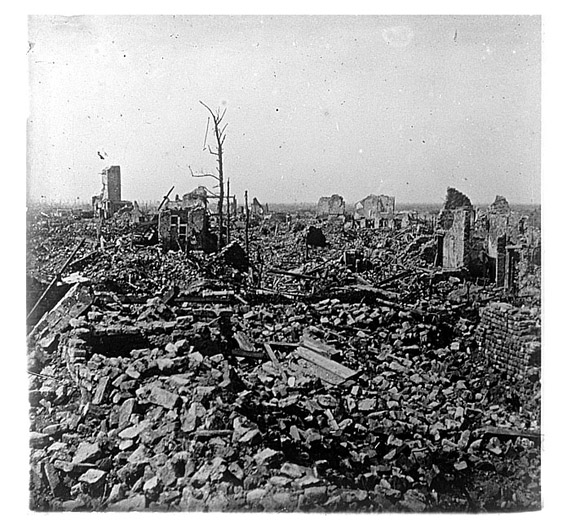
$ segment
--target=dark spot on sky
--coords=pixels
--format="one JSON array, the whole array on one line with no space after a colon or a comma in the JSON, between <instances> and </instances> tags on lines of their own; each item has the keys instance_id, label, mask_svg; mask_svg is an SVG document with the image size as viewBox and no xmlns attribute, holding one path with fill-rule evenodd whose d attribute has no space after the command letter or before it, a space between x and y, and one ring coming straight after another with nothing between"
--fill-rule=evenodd
<instances>
[{"instance_id":1,"label":"dark spot on sky","mask_svg":"<svg viewBox=\"0 0 571 530\"><path fill-rule=\"evenodd\" d=\"M280 109L276 108L276 112L280 111L278 110Z\"/></svg>"}]
</instances>

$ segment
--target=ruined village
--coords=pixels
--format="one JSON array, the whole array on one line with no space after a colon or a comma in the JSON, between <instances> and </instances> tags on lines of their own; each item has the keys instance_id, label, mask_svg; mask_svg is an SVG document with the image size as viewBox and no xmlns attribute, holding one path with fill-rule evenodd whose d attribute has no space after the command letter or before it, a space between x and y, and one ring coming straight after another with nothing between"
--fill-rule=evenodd
<instances>
[{"instance_id":1,"label":"ruined village","mask_svg":"<svg viewBox=\"0 0 571 530\"><path fill-rule=\"evenodd\" d=\"M484 512L539 510L540 506L541 314L541 211L511 207L509 197L491 196L489 205L476 207L460 189L442 189L443 203L434 211L399 208L406 198L371 194L352 205L333 192L307 208L274 209L254 190L238 198L220 176L217 195L203 185L190 190L158 190L156 204L144 206L122 196L122 180L131 178L117 164L101 170L101 193L92 199L91 208L59 208L37 205L28 209L28 364L30 415L30 508L43 511Z\"/></svg>"},{"instance_id":2,"label":"ruined village","mask_svg":"<svg viewBox=\"0 0 571 530\"><path fill-rule=\"evenodd\" d=\"M556 182L555 193L564 197L565 167L544 168L542 110L543 24L539 15L124 15L30 15L24 48L29 82L26 128L26 308L21 350L9 356L19 361L25 405L21 442L26 515L58 524L83 511L82 523L105 524L110 517L135 526L159 512L187 514L184 525L212 524L211 513L233 514L224 524L239 525L242 512L267 525L261 512L296 515L270 521L290 525L299 514L376 514L361 519L382 525L394 518L424 525L436 514L511 514L502 523L545 515L549 468L563 480L566 440L551 431L548 411L563 426L565 397L552 398L554 391L566 392L565 343L554 345L551 328L565 328L566 302L559 327L542 300L553 276L544 259L546 249L567 249L563 237L548 244L552 225L541 214L567 211L542 202L542 175ZM565 378L562 385L546 384L547 358ZM8 180L20 183L22 166ZM9 300L4 310L19 313ZM12 262L12 245L3 245Z\"/></svg>"}]
</instances>

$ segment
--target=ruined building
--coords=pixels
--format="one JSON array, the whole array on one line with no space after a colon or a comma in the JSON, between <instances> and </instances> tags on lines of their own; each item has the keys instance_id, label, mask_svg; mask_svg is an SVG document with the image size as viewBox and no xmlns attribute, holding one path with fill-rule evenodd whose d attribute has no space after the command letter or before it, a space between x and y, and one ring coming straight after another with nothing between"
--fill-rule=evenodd
<instances>
[{"instance_id":1,"label":"ruined building","mask_svg":"<svg viewBox=\"0 0 571 530\"><path fill-rule=\"evenodd\" d=\"M217 247L217 236L209 231L209 223L208 201L206 188L200 187L182 196L182 200L177 196L174 201L168 201L163 209L159 212L158 227L158 238L164 250L181 250L186 252L192 250L203 250L209 252L215 251Z\"/></svg>"},{"instance_id":2,"label":"ruined building","mask_svg":"<svg viewBox=\"0 0 571 530\"><path fill-rule=\"evenodd\" d=\"M359 226L375 228L392 226L395 212L395 198L384 195L373 195L371 194L356 204L355 207L354 219Z\"/></svg>"},{"instance_id":3,"label":"ruined building","mask_svg":"<svg viewBox=\"0 0 571 530\"><path fill-rule=\"evenodd\" d=\"M92 197L92 206L96 217L110 218L123 207L131 205L131 202L122 200L121 193L121 177L120 166L110 166L103 169L101 173L102 181L102 189L100 194Z\"/></svg>"},{"instance_id":4,"label":"ruined building","mask_svg":"<svg viewBox=\"0 0 571 530\"><path fill-rule=\"evenodd\" d=\"M541 255L540 230L537 226L537 213L529 216L513 211L504 197L498 196L487 210L475 212L468 197L453 188L449 188L444 205L438 217L436 236L437 246L436 265L448 269L466 268L473 277L481 277L514 294L521 295L538 293L540 289L539 274Z\"/></svg>"},{"instance_id":5,"label":"ruined building","mask_svg":"<svg viewBox=\"0 0 571 530\"><path fill-rule=\"evenodd\" d=\"M501 196L496 196L495 200L481 217L476 228L479 233L483 234L484 244L484 254L487 267L487 276L498 285L506 288L512 292L516 292L525 287L530 287L526 282L526 277L531 276L536 277L535 271L540 265L540 242L539 229L534 226L534 218L512 210L507 200Z\"/></svg>"},{"instance_id":6,"label":"ruined building","mask_svg":"<svg viewBox=\"0 0 571 530\"><path fill-rule=\"evenodd\" d=\"M345 202L342 196L335 194L330 197L321 197L318 202L317 209L317 215L319 218L328 219L344 218L345 210Z\"/></svg>"}]
</instances>

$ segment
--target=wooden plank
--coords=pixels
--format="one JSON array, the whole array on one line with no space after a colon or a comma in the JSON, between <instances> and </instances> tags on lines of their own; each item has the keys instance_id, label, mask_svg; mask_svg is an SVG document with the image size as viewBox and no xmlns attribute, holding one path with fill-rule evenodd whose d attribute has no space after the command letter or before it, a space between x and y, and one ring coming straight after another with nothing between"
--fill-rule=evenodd
<instances>
[{"instance_id":1,"label":"wooden plank","mask_svg":"<svg viewBox=\"0 0 571 530\"><path fill-rule=\"evenodd\" d=\"M285 383L287 380L287 376L284 370L276 356L274 351L268 343L264 343L264 347L272 363L276 368L280 374L281 378Z\"/></svg>"},{"instance_id":2,"label":"wooden plank","mask_svg":"<svg viewBox=\"0 0 571 530\"><path fill-rule=\"evenodd\" d=\"M223 436L231 436L234 432L233 430L225 429L211 430L203 429L199 429L191 434L198 438L209 438Z\"/></svg>"},{"instance_id":3,"label":"wooden plank","mask_svg":"<svg viewBox=\"0 0 571 530\"><path fill-rule=\"evenodd\" d=\"M27 320L29 320L41 303L58 281L66 268L85 242L85 238L82 238L65 262L58 271L51 282L47 287L27 316Z\"/></svg>"},{"instance_id":4,"label":"wooden plank","mask_svg":"<svg viewBox=\"0 0 571 530\"><path fill-rule=\"evenodd\" d=\"M308 349L312 350L318 353L327 358L340 353L336 348L332 346L312 338L305 334L302 338L301 345Z\"/></svg>"},{"instance_id":5,"label":"wooden plank","mask_svg":"<svg viewBox=\"0 0 571 530\"><path fill-rule=\"evenodd\" d=\"M333 374L342 380L348 379L357 375L357 372L348 368L341 364L331 360L318 353L303 346L299 346L295 351L296 355L321 368Z\"/></svg>"},{"instance_id":6,"label":"wooden plank","mask_svg":"<svg viewBox=\"0 0 571 530\"><path fill-rule=\"evenodd\" d=\"M68 323L71 318L75 318L79 316L90 307L93 301L93 297L89 290L84 284L79 283L74 285L54 307L49 312L45 313L29 334L28 338L34 340L44 336L48 332L52 335L59 333L62 328Z\"/></svg>"},{"instance_id":7,"label":"wooden plank","mask_svg":"<svg viewBox=\"0 0 571 530\"><path fill-rule=\"evenodd\" d=\"M342 383L347 380L332 372L328 371L320 366L301 358L300 366L303 372L310 375L314 376L331 385L338 385Z\"/></svg>"},{"instance_id":8,"label":"wooden plank","mask_svg":"<svg viewBox=\"0 0 571 530\"><path fill-rule=\"evenodd\" d=\"M280 348L280 347L287 348L295 348L299 346L301 344L297 343L293 343L276 341L268 341L267 344L271 345L269 346Z\"/></svg>"},{"instance_id":9,"label":"wooden plank","mask_svg":"<svg viewBox=\"0 0 571 530\"><path fill-rule=\"evenodd\" d=\"M242 357L260 359L265 359L267 355L263 352L255 351L249 351L243 350L239 348L234 348L230 351L232 355L238 357Z\"/></svg>"},{"instance_id":10,"label":"wooden plank","mask_svg":"<svg viewBox=\"0 0 571 530\"><path fill-rule=\"evenodd\" d=\"M474 431L477 433L482 433L484 440L491 437L508 438L518 438L518 437L530 439L537 444L541 443L541 432L536 432L490 426L486 426Z\"/></svg>"},{"instance_id":11,"label":"wooden plank","mask_svg":"<svg viewBox=\"0 0 571 530\"><path fill-rule=\"evenodd\" d=\"M288 271L276 268L270 268L266 271L271 274L285 275L297 278L311 280L316 281L322 279L318 277L292 271Z\"/></svg>"},{"instance_id":12,"label":"wooden plank","mask_svg":"<svg viewBox=\"0 0 571 530\"><path fill-rule=\"evenodd\" d=\"M248 352L256 351L256 347L245 333L241 331L236 331L234 334L234 338L238 344L238 345L241 350L250 351Z\"/></svg>"}]
</instances>

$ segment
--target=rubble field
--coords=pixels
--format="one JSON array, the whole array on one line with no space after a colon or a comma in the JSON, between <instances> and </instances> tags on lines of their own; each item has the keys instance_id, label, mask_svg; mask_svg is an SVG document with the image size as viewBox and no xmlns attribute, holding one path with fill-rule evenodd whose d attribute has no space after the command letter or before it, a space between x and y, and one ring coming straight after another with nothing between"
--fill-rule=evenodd
<instances>
[{"instance_id":1,"label":"rubble field","mask_svg":"<svg viewBox=\"0 0 571 530\"><path fill-rule=\"evenodd\" d=\"M432 228L421 224L394 229L354 227L347 223L301 218L290 221L251 223L247 255L244 228L233 226L232 242L217 252L163 250L160 245L135 245L130 228L111 218L106 226L106 246L100 248L93 219L55 220L45 215L30 215L28 226L28 274L45 287L75 251L61 278L59 293L29 327L28 354L30 417L30 508L37 511L489 512L540 510L541 417L540 356L541 317L539 296L517 296L495 283L473 277L465 268L447 269L435 265L437 245ZM305 237L309 225L320 228L327 242L324 247L307 247Z\"/></svg>"}]
</instances>

